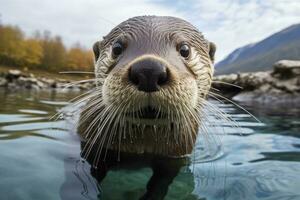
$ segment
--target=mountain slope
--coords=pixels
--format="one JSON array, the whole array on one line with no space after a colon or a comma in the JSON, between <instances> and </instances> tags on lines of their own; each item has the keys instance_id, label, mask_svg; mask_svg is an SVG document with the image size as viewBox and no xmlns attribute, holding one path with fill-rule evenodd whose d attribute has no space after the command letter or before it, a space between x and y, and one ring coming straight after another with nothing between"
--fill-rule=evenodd
<instances>
[{"instance_id":1,"label":"mountain slope","mask_svg":"<svg viewBox=\"0 0 300 200\"><path fill-rule=\"evenodd\" d=\"M276 33L257 43L247 45L243 47L237 49L230 54L223 60L216 64L216 74L224 74L242 72L248 72L268 70L272 68L272 64L279 60L286 59L300 59L300 24L296 24L289 27L281 31Z\"/></svg>"}]
</instances>

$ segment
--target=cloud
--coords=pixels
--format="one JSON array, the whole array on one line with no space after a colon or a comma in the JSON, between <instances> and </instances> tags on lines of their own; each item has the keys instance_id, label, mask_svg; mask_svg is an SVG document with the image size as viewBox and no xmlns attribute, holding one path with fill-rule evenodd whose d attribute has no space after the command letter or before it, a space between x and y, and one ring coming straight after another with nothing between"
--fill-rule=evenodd
<instances>
[{"instance_id":1,"label":"cloud","mask_svg":"<svg viewBox=\"0 0 300 200\"><path fill-rule=\"evenodd\" d=\"M94 42L106 34L116 25L128 18L139 15L165 15L180 16L174 9L165 7L145 0L122 1L112 0L108 1L84 0L59 0L61 1L45 0L41 1L35 0L29 0L25 1L19 0L0 0L0 12L2 16L2 23L7 23L17 25L28 34L32 34L36 30L49 30L54 34L62 36L63 40L69 45L73 44L78 41L87 47L91 47Z\"/></svg>"},{"instance_id":2,"label":"cloud","mask_svg":"<svg viewBox=\"0 0 300 200\"><path fill-rule=\"evenodd\" d=\"M221 0L199 1L196 0L188 2L193 5L188 11L184 13L184 16L194 23L199 29L203 31L206 37L217 44L217 52L216 57L218 62L236 48L247 44L256 42L294 23L300 23L300 17L299 13L300 7L300 1L288 0L270 0L266 1L252 0L228 1ZM192 15L189 13L195 13Z\"/></svg>"},{"instance_id":3,"label":"cloud","mask_svg":"<svg viewBox=\"0 0 300 200\"><path fill-rule=\"evenodd\" d=\"M61 35L63 39L69 46L78 41L88 48L92 46L93 42L99 39L118 23L125 20L130 17L140 15L169 15L184 18L188 20L204 33L205 37L217 44L216 60L219 61L236 48L251 43L256 42L292 24L300 22L300 1L290 0L270 0L266 1L252 0L189 0L183 1L161 0L135 0L131 1L103 0L60 0L59 2L51 0L29 0L25 1L19 0L0 0L0 9L3 23L15 24L19 26L28 34L33 33L34 30L50 30L52 33Z\"/></svg>"}]
</instances>

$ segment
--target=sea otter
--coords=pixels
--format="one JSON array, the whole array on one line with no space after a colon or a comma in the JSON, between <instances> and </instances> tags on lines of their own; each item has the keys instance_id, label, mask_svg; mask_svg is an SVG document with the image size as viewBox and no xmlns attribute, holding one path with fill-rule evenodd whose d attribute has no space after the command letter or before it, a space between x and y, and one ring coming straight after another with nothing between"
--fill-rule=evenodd
<instances>
[{"instance_id":1,"label":"sea otter","mask_svg":"<svg viewBox=\"0 0 300 200\"><path fill-rule=\"evenodd\" d=\"M214 68L213 64L216 47L204 37L200 31L188 22L179 18L163 16L139 16L128 19L117 26L100 41L96 42L93 47L95 58L95 79L96 87L84 97L86 102L82 109L78 127L78 132L82 139L82 155L92 166L92 173L100 182L105 176L107 171L116 167L149 166L153 169L153 175L147 185L147 189L141 199L163 199L167 192L168 186L177 174L185 159L192 152L196 139L198 130L201 125L203 104L211 85Z\"/></svg>"}]
</instances>

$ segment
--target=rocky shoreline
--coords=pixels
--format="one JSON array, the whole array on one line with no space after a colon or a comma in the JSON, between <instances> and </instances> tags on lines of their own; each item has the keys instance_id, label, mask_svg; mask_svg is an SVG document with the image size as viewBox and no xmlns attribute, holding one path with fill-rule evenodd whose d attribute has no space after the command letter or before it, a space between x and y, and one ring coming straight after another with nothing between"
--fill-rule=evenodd
<instances>
[{"instance_id":1,"label":"rocky shoreline","mask_svg":"<svg viewBox=\"0 0 300 200\"><path fill-rule=\"evenodd\" d=\"M296 103L300 105L300 61L282 60L275 63L272 71L257 72L249 73L243 73L224 75L214 77L212 92L218 93L235 101L244 102L275 103ZM0 88L6 88L13 91L19 89L42 90L77 90L77 91L90 89L96 86L91 82L72 81L63 79L53 79L42 77L38 77L32 74L26 74L18 70L10 70L6 73L0 74Z\"/></svg>"},{"instance_id":2,"label":"rocky shoreline","mask_svg":"<svg viewBox=\"0 0 300 200\"><path fill-rule=\"evenodd\" d=\"M82 82L62 79L54 79L43 77L38 77L32 74L26 74L19 70L9 70L8 72L0 74L0 88L6 88L9 90L27 89L34 90L50 90L48 89L55 90L86 90L92 88L94 85L91 83Z\"/></svg>"},{"instance_id":3,"label":"rocky shoreline","mask_svg":"<svg viewBox=\"0 0 300 200\"><path fill-rule=\"evenodd\" d=\"M284 60L276 62L273 66L273 70L271 71L258 72L233 74L216 76L213 83L213 88L217 89L219 93L225 96L234 100L234 101L245 102L272 103L300 103L300 61Z\"/></svg>"}]
</instances>

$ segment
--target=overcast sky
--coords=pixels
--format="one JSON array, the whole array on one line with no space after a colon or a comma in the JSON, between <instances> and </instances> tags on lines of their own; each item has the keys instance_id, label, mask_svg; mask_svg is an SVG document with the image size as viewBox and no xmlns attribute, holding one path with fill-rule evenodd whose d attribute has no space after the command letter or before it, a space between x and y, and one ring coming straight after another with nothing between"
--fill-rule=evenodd
<instances>
[{"instance_id":1,"label":"overcast sky","mask_svg":"<svg viewBox=\"0 0 300 200\"><path fill-rule=\"evenodd\" d=\"M87 48L91 47L93 43L109 32L109 30L119 23L133 16L142 15L167 15L180 17L185 19L195 25L198 29L204 33L205 37L216 44L218 49L216 56L218 62L236 48L246 44L256 42L275 32L280 30L292 24L300 23L300 1L296 0L187 0L183 1L163 0L138 0L128 1L106 0L61 0L57 1L53 0L0 0L0 5L1 23L17 25L25 31L26 35L30 35L36 30L49 30L56 35L60 35L68 46L78 42Z\"/></svg>"}]
</instances>

